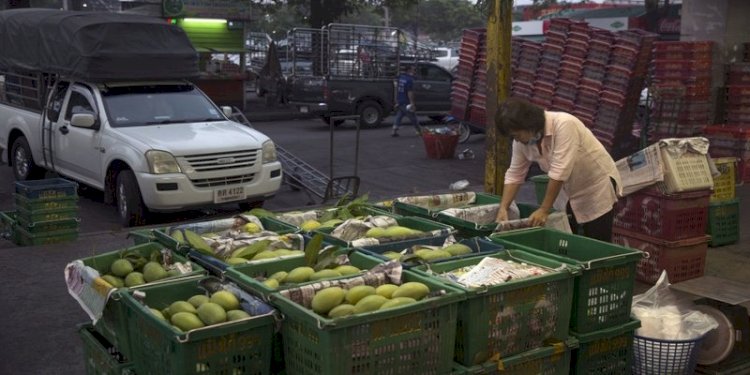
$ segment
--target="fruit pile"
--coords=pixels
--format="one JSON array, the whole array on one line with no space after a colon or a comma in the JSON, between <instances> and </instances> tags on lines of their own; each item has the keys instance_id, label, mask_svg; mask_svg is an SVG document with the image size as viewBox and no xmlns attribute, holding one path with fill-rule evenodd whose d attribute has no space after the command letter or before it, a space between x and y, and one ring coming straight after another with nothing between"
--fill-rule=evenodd
<instances>
[{"instance_id":1,"label":"fruit pile","mask_svg":"<svg viewBox=\"0 0 750 375\"><path fill-rule=\"evenodd\" d=\"M302 244L301 236L296 234L276 235L244 238L240 237L233 238L210 233L198 234L189 230L173 231L171 236L179 242L188 244L197 251L211 257L220 259L230 265L237 265L259 260L293 256L301 256L304 252L298 248Z\"/></svg>"},{"instance_id":2,"label":"fruit pile","mask_svg":"<svg viewBox=\"0 0 750 375\"><path fill-rule=\"evenodd\" d=\"M440 247L436 246L416 245L402 253L391 251L384 252L382 255L392 260L407 261L413 256L426 262L430 262L438 260L450 258L456 256L468 254L472 252L472 249L468 246L458 243L452 244Z\"/></svg>"},{"instance_id":3,"label":"fruit pile","mask_svg":"<svg viewBox=\"0 0 750 375\"><path fill-rule=\"evenodd\" d=\"M303 283L308 282L354 275L361 272L360 268L350 265L339 265L332 268L322 269L317 271L312 267L304 266L295 268L288 272L284 271L275 272L263 281L263 284L272 289L276 289L281 285L286 285Z\"/></svg>"},{"instance_id":4,"label":"fruit pile","mask_svg":"<svg viewBox=\"0 0 750 375\"><path fill-rule=\"evenodd\" d=\"M163 258L159 251L153 251L148 260L136 251L126 251L121 254L121 258L114 261L108 266L109 272L100 277L115 288L128 287L133 287L156 281L170 277L183 274L177 264L172 264L166 267L162 264Z\"/></svg>"},{"instance_id":5,"label":"fruit pile","mask_svg":"<svg viewBox=\"0 0 750 375\"><path fill-rule=\"evenodd\" d=\"M149 305L149 310L157 317L170 324L178 332L186 332L195 329L231 321L249 318L251 315L240 309L240 300L232 293L226 290L222 290L214 293L209 296L202 294L198 294L191 297L187 300L179 300L173 302L161 310Z\"/></svg>"},{"instance_id":6,"label":"fruit pile","mask_svg":"<svg viewBox=\"0 0 750 375\"><path fill-rule=\"evenodd\" d=\"M418 282L407 282L401 285L389 284L380 285L376 288L368 285L359 285L346 290L340 287L331 287L320 290L314 296L311 302L311 307L314 312L322 316L330 318L337 318L379 310L383 310L416 303L429 295L430 289L425 284Z\"/></svg>"}]
</instances>

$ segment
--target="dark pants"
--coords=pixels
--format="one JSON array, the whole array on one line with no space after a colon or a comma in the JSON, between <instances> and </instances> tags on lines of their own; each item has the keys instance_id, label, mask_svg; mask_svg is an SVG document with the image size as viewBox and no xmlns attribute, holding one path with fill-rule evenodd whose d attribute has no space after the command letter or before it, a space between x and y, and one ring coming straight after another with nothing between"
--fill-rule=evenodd
<instances>
[{"instance_id":1,"label":"dark pants","mask_svg":"<svg viewBox=\"0 0 750 375\"><path fill-rule=\"evenodd\" d=\"M572 232L576 234L607 242L612 242L612 232L614 212L614 208L597 218L589 222L581 224L580 228L569 202L567 203L566 211L569 217L569 222ZM614 180L611 181L616 191L616 184Z\"/></svg>"},{"instance_id":2,"label":"dark pants","mask_svg":"<svg viewBox=\"0 0 750 375\"><path fill-rule=\"evenodd\" d=\"M399 104L398 106L393 125L394 129L398 129L401 125L402 119L404 116L408 117L416 129L419 130L419 126L417 118L415 112L408 111L405 104Z\"/></svg>"}]
</instances>

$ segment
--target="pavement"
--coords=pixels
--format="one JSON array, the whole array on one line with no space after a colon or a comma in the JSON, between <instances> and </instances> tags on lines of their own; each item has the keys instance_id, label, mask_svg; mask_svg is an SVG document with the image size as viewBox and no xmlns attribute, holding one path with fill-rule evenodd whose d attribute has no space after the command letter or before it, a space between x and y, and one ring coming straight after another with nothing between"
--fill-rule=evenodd
<instances>
[{"instance_id":1,"label":"pavement","mask_svg":"<svg viewBox=\"0 0 750 375\"><path fill-rule=\"evenodd\" d=\"M84 191L79 204L82 210L89 208L96 213L81 223L81 233L78 240L69 243L43 246L19 247L0 239L0 299L5 307L0 323L0 374L85 374L83 346L76 332L76 326L89 318L68 293L63 280L63 268L70 261L127 247L133 243L127 231L116 224L114 208L105 206L96 193ZM332 166L336 176L355 172L363 180L359 193L369 193L372 201L405 195L446 192L450 183L464 179L469 181L469 190L483 191L485 136L474 136L458 149L470 148L475 154L475 159L427 159L421 138L404 131L400 138L391 138L389 124L377 128L360 130L359 157L355 163L357 127L350 123L342 125L333 133L334 157L329 157L331 134L322 122L298 120L290 114L273 122L263 122L258 119L279 117L282 111L269 111L263 115L251 105L248 114L255 128L267 134L281 146L327 174ZM741 218L741 240L737 244L710 249L706 266L706 274L746 283L750 283L750 272L746 272L750 259L750 215L747 210L750 200L750 185L737 188L744 212ZM305 193L284 185L277 196L267 202L265 208L274 211L284 211L316 205ZM13 181L8 168L0 168L0 210L7 210L12 204ZM175 220L203 220L234 214L237 208L226 208L208 213L200 211L186 216L165 216L154 227ZM519 201L534 202L533 186L528 182L521 191Z\"/></svg>"}]
</instances>

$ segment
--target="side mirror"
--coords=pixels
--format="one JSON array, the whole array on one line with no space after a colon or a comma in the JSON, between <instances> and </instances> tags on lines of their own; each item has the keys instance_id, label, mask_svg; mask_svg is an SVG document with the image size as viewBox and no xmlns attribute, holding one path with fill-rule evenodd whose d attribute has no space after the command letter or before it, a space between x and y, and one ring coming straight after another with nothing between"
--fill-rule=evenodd
<instances>
[{"instance_id":1,"label":"side mirror","mask_svg":"<svg viewBox=\"0 0 750 375\"><path fill-rule=\"evenodd\" d=\"M72 126L86 128L90 128L94 127L96 120L95 115L88 113L80 113L76 114L73 114L70 122Z\"/></svg>"},{"instance_id":2,"label":"side mirror","mask_svg":"<svg viewBox=\"0 0 750 375\"><path fill-rule=\"evenodd\" d=\"M233 114L233 111L231 106L222 106L221 108L223 112L226 117L231 118Z\"/></svg>"}]
</instances>

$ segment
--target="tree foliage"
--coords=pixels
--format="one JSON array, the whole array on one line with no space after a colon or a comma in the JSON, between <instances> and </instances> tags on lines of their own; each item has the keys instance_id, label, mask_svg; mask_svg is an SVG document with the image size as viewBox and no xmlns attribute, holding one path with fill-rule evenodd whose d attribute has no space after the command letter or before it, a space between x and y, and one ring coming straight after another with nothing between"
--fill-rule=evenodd
<instances>
[{"instance_id":1,"label":"tree foliage","mask_svg":"<svg viewBox=\"0 0 750 375\"><path fill-rule=\"evenodd\" d=\"M411 4L415 4L420 0L273 0L278 5L285 4L306 11L306 19L309 26L315 28L319 28L330 23L338 21L341 17L355 13L368 6L398 8Z\"/></svg>"},{"instance_id":2,"label":"tree foliage","mask_svg":"<svg viewBox=\"0 0 750 375\"><path fill-rule=\"evenodd\" d=\"M434 41L446 42L459 40L462 29L477 27L485 27L487 20L486 15L481 10L471 3L465 0L423 0L417 4L403 10L392 11L392 25L413 33L426 34Z\"/></svg>"}]
</instances>

